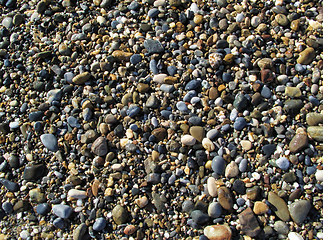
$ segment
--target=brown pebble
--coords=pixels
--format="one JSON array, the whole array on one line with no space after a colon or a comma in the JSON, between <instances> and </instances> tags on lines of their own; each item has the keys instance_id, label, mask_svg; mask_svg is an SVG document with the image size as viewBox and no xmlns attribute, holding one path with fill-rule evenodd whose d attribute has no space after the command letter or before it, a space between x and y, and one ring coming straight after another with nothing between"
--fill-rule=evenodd
<instances>
[{"instance_id":1,"label":"brown pebble","mask_svg":"<svg viewBox=\"0 0 323 240\"><path fill-rule=\"evenodd\" d=\"M131 235L135 233L137 229L136 226L132 225L129 225L125 227L124 232L126 235Z\"/></svg>"},{"instance_id":2,"label":"brown pebble","mask_svg":"<svg viewBox=\"0 0 323 240\"><path fill-rule=\"evenodd\" d=\"M233 201L232 197L231 192L228 188L224 187L220 187L218 190L218 196L219 202L223 208L227 210L231 210L233 206Z\"/></svg>"}]
</instances>

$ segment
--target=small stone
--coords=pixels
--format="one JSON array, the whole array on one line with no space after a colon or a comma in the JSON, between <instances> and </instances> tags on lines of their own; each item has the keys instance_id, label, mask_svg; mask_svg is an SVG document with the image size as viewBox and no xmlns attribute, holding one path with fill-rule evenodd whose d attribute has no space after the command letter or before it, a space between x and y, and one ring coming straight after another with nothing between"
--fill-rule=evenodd
<instances>
[{"instance_id":1,"label":"small stone","mask_svg":"<svg viewBox=\"0 0 323 240\"><path fill-rule=\"evenodd\" d=\"M91 147L92 152L97 155L100 156L105 156L107 154L108 150L107 140L103 137L100 137L96 139L93 143Z\"/></svg>"},{"instance_id":2,"label":"small stone","mask_svg":"<svg viewBox=\"0 0 323 240\"><path fill-rule=\"evenodd\" d=\"M123 224L127 222L128 220L129 213L125 208L120 205L117 205L112 211L113 220L114 220L117 225Z\"/></svg>"},{"instance_id":3,"label":"small stone","mask_svg":"<svg viewBox=\"0 0 323 240\"><path fill-rule=\"evenodd\" d=\"M250 207L248 207L248 208L239 214L238 217L240 222L241 228L242 231L246 233L249 237L255 237L260 233L261 229L259 225L256 217Z\"/></svg>"},{"instance_id":4,"label":"small stone","mask_svg":"<svg viewBox=\"0 0 323 240\"><path fill-rule=\"evenodd\" d=\"M55 215L61 218L66 219L70 216L73 211L73 210L70 206L61 204L57 204L59 205L53 205L52 210Z\"/></svg>"},{"instance_id":5,"label":"small stone","mask_svg":"<svg viewBox=\"0 0 323 240\"><path fill-rule=\"evenodd\" d=\"M289 209L290 215L293 221L298 224L302 224L307 216L311 208L311 204L309 201L305 200L299 200L289 205Z\"/></svg>"},{"instance_id":6,"label":"small stone","mask_svg":"<svg viewBox=\"0 0 323 240\"><path fill-rule=\"evenodd\" d=\"M10 181L6 179L0 178L0 183L4 185L6 189L12 192L17 192L19 189L19 185L17 183Z\"/></svg>"},{"instance_id":7,"label":"small stone","mask_svg":"<svg viewBox=\"0 0 323 240\"><path fill-rule=\"evenodd\" d=\"M296 134L291 141L289 145L289 148L292 153L296 153L299 152L307 147L308 143L308 138L307 134L303 128L298 128L296 132Z\"/></svg>"},{"instance_id":8,"label":"small stone","mask_svg":"<svg viewBox=\"0 0 323 240\"><path fill-rule=\"evenodd\" d=\"M225 187L220 187L218 190L218 196L219 202L223 208L227 210L231 210L233 206L233 201L231 193L229 189Z\"/></svg>"},{"instance_id":9,"label":"small stone","mask_svg":"<svg viewBox=\"0 0 323 240\"><path fill-rule=\"evenodd\" d=\"M315 57L316 55L315 50L311 47L309 47L307 48L299 54L299 56L297 60L297 63L305 65L310 64Z\"/></svg>"},{"instance_id":10,"label":"small stone","mask_svg":"<svg viewBox=\"0 0 323 240\"><path fill-rule=\"evenodd\" d=\"M86 191L84 191L76 189L70 189L68 192L68 197L74 198L77 199L82 199L87 198Z\"/></svg>"},{"instance_id":11,"label":"small stone","mask_svg":"<svg viewBox=\"0 0 323 240\"><path fill-rule=\"evenodd\" d=\"M13 26L13 19L10 17L6 17L4 18L3 18L2 22L2 26L3 26L10 30Z\"/></svg>"},{"instance_id":12,"label":"small stone","mask_svg":"<svg viewBox=\"0 0 323 240\"><path fill-rule=\"evenodd\" d=\"M211 152L215 150L215 146L213 142L209 139L208 138L204 138L202 141L202 145L205 149L206 150L209 152Z\"/></svg>"},{"instance_id":13,"label":"small stone","mask_svg":"<svg viewBox=\"0 0 323 240\"><path fill-rule=\"evenodd\" d=\"M286 27L289 25L289 21L287 17L283 14L277 14L275 17L275 19L278 23L280 25Z\"/></svg>"},{"instance_id":14,"label":"small stone","mask_svg":"<svg viewBox=\"0 0 323 240\"><path fill-rule=\"evenodd\" d=\"M225 176L228 178L234 178L238 176L239 174L239 168L237 164L233 161L231 161L227 166L225 170Z\"/></svg>"},{"instance_id":15,"label":"small stone","mask_svg":"<svg viewBox=\"0 0 323 240\"><path fill-rule=\"evenodd\" d=\"M262 202L258 201L254 203L253 212L257 215L262 215L268 212L269 208L267 204L266 204Z\"/></svg>"},{"instance_id":16,"label":"small stone","mask_svg":"<svg viewBox=\"0 0 323 240\"><path fill-rule=\"evenodd\" d=\"M298 97L302 96L301 90L297 87L293 87L287 86L285 89L285 93L288 97L295 98L300 98Z\"/></svg>"},{"instance_id":17,"label":"small stone","mask_svg":"<svg viewBox=\"0 0 323 240\"><path fill-rule=\"evenodd\" d=\"M238 131L241 131L246 125L247 124L245 118L241 117L240 117L236 118L236 119L234 123L234 129Z\"/></svg>"},{"instance_id":18,"label":"small stone","mask_svg":"<svg viewBox=\"0 0 323 240\"><path fill-rule=\"evenodd\" d=\"M304 239L299 233L293 232L289 232L288 237L289 240L304 240Z\"/></svg>"},{"instance_id":19,"label":"small stone","mask_svg":"<svg viewBox=\"0 0 323 240\"><path fill-rule=\"evenodd\" d=\"M290 164L289 160L285 157L280 157L280 158L276 160L276 165L283 170L287 170L288 169Z\"/></svg>"},{"instance_id":20,"label":"small stone","mask_svg":"<svg viewBox=\"0 0 323 240\"><path fill-rule=\"evenodd\" d=\"M310 137L316 141L321 142L323 142L323 127L319 126L311 126L307 128L307 131Z\"/></svg>"},{"instance_id":21,"label":"small stone","mask_svg":"<svg viewBox=\"0 0 323 240\"><path fill-rule=\"evenodd\" d=\"M149 202L148 198L146 196L142 196L144 197L141 197L135 200L135 203L139 206L137 207L142 208L146 206Z\"/></svg>"},{"instance_id":22,"label":"small stone","mask_svg":"<svg viewBox=\"0 0 323 240\"><path fill-rule=\"evenodd\" d=\"M34 188L36 189L31 189L29 192L29 194L30 202L37 203L41 203L46 201L46 199L44 193L43 194L39 188Z\"/></svg>"},{"instance_id":23,"label":"small stone","mask_svg":"<svg viewBox=\"0 0 323 240\"><path fill-rule=\"evenodd\" d=\"M72 80L73 83L76 84L83 84L87 82L91 77L91 74L89 72L85 72L80 74L79 74L75 76Z\"/></svg>"},{"instance_id":24,"label":"small stone","mask_svg":"<svg viewBox=\"0 0 323 240\"><path fill-rule=\"evenodd\" d=\"M309 126L316 126L321 123L323 123L323 114L317 113L311 112L313 113L308 113L306 116L306 121Z\"/></svg>"},{"instance_id":25,"label":"small stone","mask_svg":"<svg viewBox=\"0 0 323 240\"><path fill-rule=\"evenodd\" d=\"M124 232L125 234L129 236L134 234L137 230L136 226L134 225L129 225L125 227Z\"/></svg>"},{"instance_id":26,"label":"small stone","mask_svg":"<svg viewBox=\"0 0 323 240\"><path fill-rule=\"evenodd\" d=\"M56 137L52 134L44 134L40 136L41 141L46 148L50 151L55 152L58 150L58 142Z\"/></svg>"},{"instance_id":27,"label":"small stone","mask_svg":"<svg viewBox=\"0 0 323 240\"><path fill-rule=\"evenodd\" d=\"M121 62L124 61L128 62L130 61L130 57L134 54L130 52L126 52L119 50L115 50L112 54L112 55L115 59L117 62Z\"/></svg>"},{"instance_id":28,"label":"small stone","mask_svg":"<svg viewBox=\"0 0 323 240\"><path fill-rule=\"evenodd\" d=\"M209 216L201 211L199 210L195 210L191 212L191 217L194 221L195 222L198 224L204 224L209 221Z\"/></svg>"},{"instance_id":29,"label":"small stone","mask_svg":"<svg viewBox=\"0 0 323 240\"><path fill-rule=\"evenodd\" d=\"M316 180L322 182L323 182L323 170L317 170L315 174Z\"/></svg>"},{"instance_id":30,"label":"small stone","mask_svg":"<svg viewBox=\"0 0 323 240\"><path fill-rule=\"evenodd\" d=\"M147 50L149 54L157 53L161 53L164 52L164 49L162 45L158 40L146 39L144 42L144 46Z\"/></svg>"},{"instance_id":31,"label":"small stone","mask_svg":"<svg viewBox=\"0 0 323 240\"><path fill-rule=\"evenodd\" d=\"M185 135L181 137L181 140L182 144L189 146L191 146L195 145L196 141L196 140L193 136L189 135Z\"/></svg>"},{"instance_id":32,"label":"small stone","mask_svg":"<svg viewBox=\"0 0 323 240\"><path fill-rule=\"evenodd\" d=\"M210 139L211 140L212 140L218 135L219 131L216 129L212 129L208 131L206 135L206 137Z\"/></svg>"},{"instance_id":33,"label":"small stone","mask_svg":"<svg viewBox=\"0 0 323 240\"><path fill-rule=\"evenodd\" d=\"M283 221L288 222L290 219L290 215L287 206L286 202L275 193L273 192L269 192L268 196L268 200L273 206L272 211Z\"/></svg>"},{"instance_id":34,"label":"small stone","mask_svg":"<svg viewBox=\"0 0 323 240\"><path fill-rule=\"evenodd\" d=\"M274 224L274 229L278 234L287 235L289 231L289 229L286 223L282 221L276 221Z\"/></svg>"},{"instance_id":35,"label":"small stone","mask_svg":"<svg viewBox=\"0 0 323 240\"><path fill-rule=\"evenodd\" d=\"M140 93L144 93L148 92L150 88L148 84L140 83L138 83L137 88L138 92Z\"/></svg>"},{"instance_id":36,"label":"small stone","mask_svg":"<svg viewBox=\"0 0 323 240\"><path fill-rule=\"evenodd\" d=\"M222 212L222 208L220 203L216 202L213 202L209 204L208 209L208 215L213 218L217 218L221 216Z\"/></svg>"},{"instance_id":37,"label":"small stone","mask_svg":"<svg viewBox=\"0 0 323 240\"><path fill-rule=\"evenodd\" d=\"M242 140L240 143L242 148L246 151L249 151L252 147L252 143L248 140Z\"/></svg>"},{"instance_id":38,"label":"small stone","mask_svg":"<svg viewBox=\"0 0 323 240\"><path fill-rule=\"evenodd\" d=\"M36 208L36 212L41 215L47 215L50 211L50 206L46 203L41 203L39 204L38 204Z\"/></svg>"},{"instance_id":39,"label":"small stone","mask_svg":"<svg viewBox=\"0 0 323 240\"><path fill-rule=\"evenodd\" d=\"M13 211L13 205L9 202L5 201L7 202L2 203L2 208L7 214L11 214Z\"/></svg>"},{"instance_id":40,"label":"small stone","mask_svg":"<svg viewBox=\"0 0 323 240\"><path fill-rule=\"evenodd\" d=\"M85 223L81 223L81 224L77 226L73 232L73 240L82 240L87 230L87 227Z\"/></svg>"},{"instance_id":41,"label":"small stone","mask_svg":"<svg viewBox=\"0 0 323 240\"><path fill-rule=\"evenodd\" d=\"M105 228L106 224L106 219L102 217L101 217L97 219L96 219L95 223L93 225L93 230L96 231L101 231Z\"/></svg>"},{"instance_id":42,"label":"small stone","mask_svg":"<svg viewBox=\"0 0 323 240\"><path fill-rule=\"evenodd\" d=\"M212 163L212 170L216 173L222 175L223 175L225 170L226 164L225 160L221 157L219 156L217 156L213 158Z\"/></svg>"},{"instance_id":43,"label":"small stone","mask_svg":"<svg viewBox=\"0 0 323 240\"><path fill-rule=\"evenodd\" d=\"M230 227L226 225L213 225L205 227L204 231L204 235L206 236L208 240L231 240L231 235L232 233Z\"/></svg>"},{"instance_id":44,"label":"small stone","mask_svg":"<svg viewBox=\"0 0 323 240\"><path fill-rule=\"evenodd\" d=\"M207 181L207 185L208 193L211 195L209 196L216 197L218 193L217 192L217 187L215 178L211 177L209 177Z\"/></svg>"},{"instance_id":45,"label":"small stone","mask_svg":"<svg viewBox=\"0 0 323 240\"><path fill-rule=\"evenodd\" d=\"M253 200L253 201L256 200L261 191L261 188L259 186L255 186L251 188L248 188L246 192L247 192L247 195L248 199Z\"/></svg>"}]
</instances>

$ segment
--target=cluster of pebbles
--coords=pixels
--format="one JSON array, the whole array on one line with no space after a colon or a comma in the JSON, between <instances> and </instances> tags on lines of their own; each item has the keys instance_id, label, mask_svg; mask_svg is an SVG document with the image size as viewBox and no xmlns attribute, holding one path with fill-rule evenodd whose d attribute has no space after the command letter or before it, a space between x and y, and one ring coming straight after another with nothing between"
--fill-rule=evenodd
<instances>
[{"instance_id":1,"label":"cluster of pebbles","mask_svg":"<svg viewBox=\"0 0 323 240\"><path fill-rule=\"evenodd\" d=\"M95 0L91 1L61 0L34 0L28 1L0 0L0 151L0 184L1 204L0 239L185 239L189 240L270 239L323 239L322 211L323 173L323 87L322 83L323 63L323 8L318 0L280 0L263 2L258 0L192 0Z\"/></svg>"}]
</instances>

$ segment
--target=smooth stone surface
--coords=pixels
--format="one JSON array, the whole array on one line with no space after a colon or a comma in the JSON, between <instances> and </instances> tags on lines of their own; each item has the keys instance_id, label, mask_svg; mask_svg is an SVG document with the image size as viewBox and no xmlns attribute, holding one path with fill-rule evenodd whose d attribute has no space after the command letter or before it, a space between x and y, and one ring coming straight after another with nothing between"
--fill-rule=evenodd
<instances>
[{"instance_id":1,"label":"smooth stone surface","mask_svg":"<svg viewBox=\"0 0 323 240\"><path fill-rule=\"evenodd\" d=\"M96 219L95 223L93 225L93 230L96 231L101 231L106 227L106 223L107 223L106 219L102 217L101 217L97 219Z\"/></svg>"},{"instance_id":2,"label":"smooth stone surface","mask_svg":"<svg viewBox=\"0 0 323 240\"><path fill-rule=\"evenodd\" d=\"M236 119L234 123L234 129L240 131L245 127L247 123L246 122L245 118L241 117L240 117L236 118Z\"/></svg>"},{"instance_id":3,"label":"smooth stone surface","mask_svg":"<svg viewBox=\"0 0 323 240\"><path fill-rule=\"evenodd\" d=\"M201 211L199 210L195 210L191 212L191 217L194 221L195 222L198 224L204 224L209 221L209 216Z\"/></svg>"},{"instance_id":4,"label":"smooth stone surface","mask_svg":"<svg viewBox=\"0 0 323 240\"><path fill-rule=\"evenodd\" d=\"M87 230L87 227L85 223L81 223L81 224L77 226L73 232L73 240L82 240Z\"/></svg>"},{"instance_id":5,"label":"smooth stone surface","mask_svg":"<svg viewBox=\"0 0 323 240\"><path fill-rule=\"evenodd\" d=\"M237 164L233 161L232 161L226 166L225 173L225 177L230 178L234 178L238 176L239 174L239 168Z\"/></svg>"},{"instance_id":6,"label":"smooth stone surface","mask_svg":"<svg viewBox=\"0 0 323 240\"><path fill-rule=\"evenodd\" d=\"M219 156L217 156L213 158L212 163L212 170L216 173L222 175L223 175L225 170L226 164L225 160L221 157Z\"/></svg>"},{"instance_id":7,"label":"smooth stone surface","mask_svg":"<svg viewBox=\"0 0 323 240\"><path fill-rule=\"evenodd\" d=\"M217 187L215 178L211 177L209 177L207 181L207 185L208 193L211 195L209 196L216 197L217 195Z\"/></svg>"},{"instance_id":8,"label":"smooth stone surface","mask_svg":"<svg viewBox=\"0 0 323 240\"><path fill-rule=\"evenodd\" d=\"M248 207L248 208L239 214L238 217L240 222L241 228L242 231L250 237L255 237L260 233L261 229L256 218L256 217L250 207Z\"/></svg>"},{"instance_id":9,"label":"smooth stone surface","mask_svg":"<svg viewBox=\"0 0 323 240\"><path fill-rule=\"evenodd\" d=\"M92 152L95 154L99 156L103 156L107 154L108 150L107 140L103 137L100 137L96 139L93 143L91 147Z\"/></svg>"},{"instance_id":10,"label":"smooth stone surface","mask_svg":"<svg viewBox=\"0 0 323 240\"><path fill-rule=\"evenodd\" d=\"M259 201L258 201L254 203L253 211L256 215L260 215L264 214L268 212L269 208L267 204Z\"/></svg>"},{"instance_id":11,"label":"smooth stone surface","mask_svg":"<svg viewBox=\"0 0 323 240\"><path fill-rule=\"evenodd\" d=\"M7 190L13 192L17 192L19 189L19 185L16 183L12 181L6 179L0 178L0 183L4 185Z\"/></svg>"},{"instance_id":12,"label":"smooth stone surface","mask_svg":"<svg viewBox=\"0 0 323 240\"><path fill-rule=\"evenodd\" d=\"M307 147L308 143L308 137L306 131L302 128L298 128L296 132L296 134L291 141L289 145L289 148L292 153L296 153L299 152Z\"/></svg>"},{"instance_id":13,"label":"smooth stone surface","mask_svg":"<svg viewBox=\"0 0 323 240\"><path fill-rule=\"evenodd\" d=\"M307 131L310 137L314 139L316 141L323 142L323 127L319 126L311 126L307 128Z\"/></svg>"},{"instance_id":14,"label":"smooth stone surface","mask_svg":"<svg viewBox=\"0 0 323 240\"><path fill-rule=\"evenodd\" d=\"M289 229L286 223L282 221L276 221L274 224L274 230L278 233L283 235L287 235L289 233Z\"/></svg>"},{"instance_id":15,"label":"smooth stone surface","mask_svg":"<svg viewBox=\"0 0 323 240\"><path fill-rule=\"evenodd\" d=\"M125 208L120 205L118 205L112 210L112 214L114 222L118 225L126 223L128 221L129 213Z\"/></svg>"},{"instance_id":16,"label":"smooth stone surface","mask_svg":"<svg viewBox=\"0 0 323 240\"><path fill-rule=\"evenodd\" d=\"M61 204L57 204L59 205L53 205L52 210L55 215L61 218L66 219L70 216L73 211L73 210L70 206Z\"/></svg>"},{"instance_id":17,"label":"smooth stone surface","mask_svg":"<svg viewBox=\"0 0 323 240\"><path fill-rule=\"evenodd\" d=\"M323 182L323 170L317 170L315 174L316 180L322 182Z\"/></svg>"},{"instance_id":18,"label":"smooth stone surface","mask_svg":"<svg viewBox=\"0 0 323 240\"><path fill-rule=\"evenodd\" d=\"M87 198L86 191L84 191L76 189L70 189L68 192L68 197L74 198L77 199L82 199Z\"/></svg>"},{"instance_id":19,"label":"smooth stone surface","mask_svg":"<svg viewBox=\"0 0 323 240\"><path fill-rule=\"evenodd\" d=\"M293 221L298 224L302 224L307 216L311 208L311 204L309 201L305 200L299 200L289 205L289 209L290 215Z\"/></svg>"},{"instance_id":20,"label":"smooth stone surface","mask_svg":"<svg viewBox=\"0 0 323 240\"><path fill-rule=\"evenodd\" d=\"M26 166L23 174L23 178L26 180L36 180L42 177L44 173L45 169L45 165L41 164L37 164L37 165Z\"/></svg>"},{"instance_id":21,"label":"smooth stone surface","mask_svg":"<svg viewBox=\"0 0 323 240\"><path fill-rule=\"evenodd\" d=\"M39 204L38 204L36 208L36 212L41 215L47 215L50 211L50 206L46 203L41 203Z\"/></svg>"},{"instance_id":22,"label":"smooth stone surface","mask_svg":"<svg viewBox=\"0 0 323 240\"><path fill-rule=\"evenodd\" d=\"M321 123L323 123L323 114L318 113L314 113L314 112L312 113L308 113L306 116L306 121L309 126L316 126Z\"/></svg>"},{"instance_id":23,"label":"smooth stone surface","mask_svg":"<svg viewBox=\"0 0 323 240\"><path fill-rule=\"evenodd\" d=\"M299 233L293 232L289 232L288 235L288 239L291 240L304 240L304 239Z\"/></svg>"},{"instance_id":24,"label":"smooth stone surface","mask_svg":"<svg viewBox=\"0 0 323 240\"><path fill-rule=\"evenodd\" d=\"M206 236L208 240L231 240L231 235L232 233L230 227L226 225L212 225L204 228L204 235Z\"/></svg>"},{"instance_id":25,"label":"smooth stone surface","mask_svg":"<svg viewBox=\"0 0 323 240\"><path fill-rule=\"evenodd\" d=\"M314 48L310 47L307 48L299 54L299 56L297 60L297 63L305 65L310 64L314 58L316 54Z\"/></svg>"},{"instance_id":26,"label":"smooth stone surface","mask_svg":"<svg viewBox=\"0 0 323 240\"><path fill-rule=\"evenodd\" d=\"M194 144L195 146L196 140L193 136L189 135L183 135L181 138L181 143L188 146L193 146Z\"/></svg>"},{"instance_id":27,"label":"smooth stone surface","mask_svg":"<svg viewBox=\"0 0 323 240\"><path fill-rule=\"evenodd\" d=\"M79 74L74 77L73 76L72 82L75 84L83 84L87 82L89 79L90 81L91 75L89 72L85 72L80 74Z\"/></svg>"},{"instance_id":28,"label":"smooth stone surface","mask_svg":"<svg viewBox=\"0 0 323 240\"><path fill-rule=\"evenodd\" d=\"M275 162L277 166L283 170L287 170L288 169L290 164L289 160L285 157L280 157L280 158L275 161L277 162Z\"/></svg>"},{"instance_id":29,"label":"smooth stone surface","mask_svg":"<svg viewBox=\"0 0 323 240\"><path fill-rule=\"evenodd\" d=\"M217 218L221 216L222 212L222 207L220 203L216 202L213 202L209 204L208 209L208 215L213 218Z\"/></svg>"},{"instance_id":30,"label":"smooth stone surface","mask_svg":"<svg viewBox=\"0 0 323 240\"><path fill-rule=\"evenodd\" d=\"M149 54L156 53L161 53L165 50L164 49L162 45L158 40L146 39L144 42L144 46L148 52Z\"/></svg>"},{"instance_id":31,"label":"smooth stone surface","mask_svg":"<svg viewBox=\"0 0 323 240\"><path fill-rule=\"evenodd\" d=\"M287 206L286 202L275 193L273 192L269 192L268 196L268 200L273 206L274 207L270 209L277 215L277 217L286 222L290 220L290 215Z\"/></svg>"},{"instance_id":32,"label":"smooth stone surface","mask_svg":"<svg viewBox=\"0 0 323 240\"><path fill-rule=\"evenodd\" d=\"M46 148L50 151L55 152L58 150L58 142L56 137L52 134L44 134L40 136L41 141Z\"/></svg>"},{"instance_id":33,"label":"smooth stone surface","mask_svg":"<svg viewBox=\"0 0 323 240\"><path fill-rule=\"evenodd\" d=\"M300 98L298 97L302 96L302 94L300 88L296 87L292 87L288 86L285 89L285 93L288 97L295 98Z\"/></svg>"},{"instance_id":34,"label":"smooth stone surface","mask_svg":"<svg viewBox=\"0 0 323 240\"><path fill-rule=\"evenodd\" d=\"M227 210L231 210L233 206L233 202L232 195L231 191L228 188L224 187L220 187L218 190L218 198L219 202L223 208Z\"/></svg>"}]
</instances>

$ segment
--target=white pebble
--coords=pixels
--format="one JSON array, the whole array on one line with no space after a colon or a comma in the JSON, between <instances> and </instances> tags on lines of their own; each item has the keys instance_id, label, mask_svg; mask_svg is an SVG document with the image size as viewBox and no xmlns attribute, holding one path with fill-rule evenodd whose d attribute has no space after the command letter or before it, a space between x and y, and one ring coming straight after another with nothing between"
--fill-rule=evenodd
<instances>
[{"instance_id":1,"label":"white pebble","mask_svg":"<svg viewBox=\"0 0 323 240\"><path fill-rule=\"evenodd\" d=\"M23 239L27 239L30 235L28 231L25 230L20 233L20 237Z\"/></svg>"},{"instance_id":2,"label":"white pebble","mask_svg":"<svg viewBox=\"0 0 323 240\"><path fill-rule=\"evenodd\" d=\"M316 175L315 173L315 178L316 176L317 181L321 181L322 183L323 179L323 170L317 170Z\"/></svg>"},{"instance_id":3,"label":"white pebble","mask_svg":"<svg viewBox=\"0 0 323 240\"><path fill-rule=\"evenodd\" d=\"M304 240L304 238L299 234L295 232L290 232L288 235L289 240Z\"/></svg>"}]
</instances>

